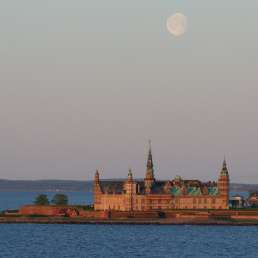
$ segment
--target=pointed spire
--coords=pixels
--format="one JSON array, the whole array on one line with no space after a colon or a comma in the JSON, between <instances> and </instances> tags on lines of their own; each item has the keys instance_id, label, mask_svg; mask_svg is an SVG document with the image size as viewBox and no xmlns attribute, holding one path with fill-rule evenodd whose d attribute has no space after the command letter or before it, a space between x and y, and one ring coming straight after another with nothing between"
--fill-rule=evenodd
<instances>
[{"instance_id":1,"label":"pointed spire","mask_svg":"<svg viewBox=\"0 0 258 258\"><path fill-rule=\"evenodd\" d=\"M132 170L133 169L129 168L128 176L128 180L133 180L133 177Z\"/></svg>"},{"instance_id":2,"label":"pointed spire","mask_svg":"<svg viewBox=\"0 0 258 258\"><path fill-rule=\"evenodd\" d=\"M224 158L222 168L220 175L224 175L228 176L228 172L226 159L224 155Z\"/></svg>"},{"instance_id":3,"label":"pointed spire","mask_svg":"<svg viewBox=\"0 0 258 258\"><path fill-rule=\"evenodd\" d=\"M95 181L98 182L99 182L99 172L100 171L96 170L95 175Z\"/></svg>"},{"instance_id":4,"label":"pointed spire","mask_svg":"<svg viewBox=\"0 0 258 258\"><path fill-rule=\"evenodd\" d=\"M148 154L147 165L146 174L145 178L152 179L150 180L155 180L154 177L154 171L153 160L152 155L151 142L149 139L149 149Z\"/></svg>"},{"instance_id":5,"label":"pointed spire","mask_svg":"<svg viewBox=\"0 0 258 258\"><path fill-rule=\"evenodd\" d=\"M226 157L224 155L223 165L223 169L227 169Z\"/></svg>"},{"instance_id":6,"label":"pointed spire","mask_svg":"<svg viewBox=\"0 0 258 258\"><path fill-rule=\"evenodd\" d=\"M153 169L153 164L152 153L151 144L151 140L149 140L149 150L148 154L147 167L149 169Z\"/></svg>"}]
</instances>

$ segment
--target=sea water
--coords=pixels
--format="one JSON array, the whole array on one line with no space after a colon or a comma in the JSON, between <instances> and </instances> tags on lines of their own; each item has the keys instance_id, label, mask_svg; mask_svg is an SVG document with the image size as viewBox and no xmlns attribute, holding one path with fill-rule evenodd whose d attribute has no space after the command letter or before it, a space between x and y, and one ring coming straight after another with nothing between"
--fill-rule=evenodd
<instances>
[{"instance_id":1,"label":"sea water","mask_svg":"<svg viewBox=\"0 0 258 258\"><path fill-rule=\"evenodd\" d=\"M190 258L221 257L238 258L236 257L257 258L258 250L258 227L220 226L174 226L142 225L49 225L27 224L2 224L0 227L0 257L9 258L44 258L101 257L112 257L116 258L135 257L143 257L150 258L159 257L163 258L170 257Z\"/></svg>"}]
</instances>

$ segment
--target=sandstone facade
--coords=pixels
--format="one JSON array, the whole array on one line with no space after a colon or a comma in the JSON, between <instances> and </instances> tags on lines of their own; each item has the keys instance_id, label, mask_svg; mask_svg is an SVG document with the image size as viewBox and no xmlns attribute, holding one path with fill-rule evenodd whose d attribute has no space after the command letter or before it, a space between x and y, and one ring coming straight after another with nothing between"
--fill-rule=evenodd
<instances>
[{"instance_id":1,"label":"sandstone facade","mask_svg":"<svg viewBox=\"0 0 258 258\"><path fill-rule=\"evenodd\" d=\"M151 148L150 147L148 155L146 174L144 180L134 180L131 169L129 171L127 180L123 181L101 181L99 177L99 172L96 171L94 182L94 209L98 211L109 211L149 211L156 210L160 211L178 209L228 209L229 191L229 175L225 159L217 182L208 182L204 183L198 180L184 180L177 175L173 180L163 181L156 180L154 176L154 171Z\"/></svg>"}]
</instances>

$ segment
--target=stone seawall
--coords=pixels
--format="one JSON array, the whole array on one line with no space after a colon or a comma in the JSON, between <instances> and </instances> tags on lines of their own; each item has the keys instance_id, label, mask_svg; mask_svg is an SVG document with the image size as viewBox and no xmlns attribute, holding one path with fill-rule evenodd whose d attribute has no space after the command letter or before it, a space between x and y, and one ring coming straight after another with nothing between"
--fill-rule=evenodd
<instances>
[{"instance_id":1,"label":"stone seawall","mask_svg":"<svg viewBox=\"0 0 258 258\"><path fill-rule=\"evenodd\" d=\"M55 206L43 206L37 205L28 205L21 207L21 209L19 210L19 214L22 215L28 216L33 215L53 216L63 216L65 215L65 211L64 207L60 206L61 207Z\"/></svg>"},{"instance_id":2,"label":"stone seawall","mask_svg":"<svg viewBox=\"0 0 258 258\"><path fill-rule=\"evenodd\" d=\"M115 211L103 211L85 210L81 207L73 206L58 206L50 205L46 206L26 205L21 208L17 214L6 216L4 217L10 217L10 221L15 220L15 215L18 220L28 220L29 222L34 221L35 217L47 217L39 219L48 222L46 223L51 223L53 219L58 223L58 221L64 222L74 223L77 221L84 223L89 223L89 221L113 221L111 222L118 221L125 223L136 221L143 223L147 223L157 221L160 223L169 222L169 224L178 223L182 221L189 223L211 223L224 221L226 223L238 221L251 221L254 223L258 222L258 210L178 210L156 211L148 211L144 212L140 211L125 212Z\"/></svg>"},{"instance_id":3,"label":"stone seawall","mask_svg":"<svg viewBox=\"0 0 258 258\"><path fill-rule=\"evenodd\" d=\"M62 206L48 205L44 206L36 205L26 205L20 208L18 215L27 216L52 216L59 217L57 216L64 217L81 217L90 218L103 219L108 218L108 213L107 211L103 211L85 210L82 208L74 206Z\"/></svg>"}]
</instances>

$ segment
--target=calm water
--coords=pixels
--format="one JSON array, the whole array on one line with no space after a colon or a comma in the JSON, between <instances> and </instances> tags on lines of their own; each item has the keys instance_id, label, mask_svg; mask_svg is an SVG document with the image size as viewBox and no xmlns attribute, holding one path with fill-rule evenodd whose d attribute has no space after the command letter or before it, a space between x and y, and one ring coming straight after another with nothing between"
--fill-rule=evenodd
<instances>
[{"instance_id":1,"label":"calm water","mask_svg":"<svg viewBox=\"0 0 258 258\"><path fill-rule=\"evenodd\" d=\"M127 226L117 225L113 226L109 225L59 225L5 224L0 226L0 257L35 258L60 257L122 257L178 257L182 258L187 257L191 258L214 257L228 257L232 258L237 257L257 258L258 250L258 227L187 226Z\"/></svg>"}]
</instances>

